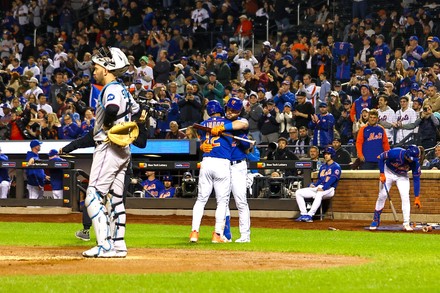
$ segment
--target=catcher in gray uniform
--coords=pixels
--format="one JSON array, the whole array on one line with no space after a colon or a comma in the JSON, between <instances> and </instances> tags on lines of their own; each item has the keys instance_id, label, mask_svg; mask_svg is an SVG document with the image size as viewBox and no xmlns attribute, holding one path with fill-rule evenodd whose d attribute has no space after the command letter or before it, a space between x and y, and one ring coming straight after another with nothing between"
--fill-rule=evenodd
<instances>
[{"instance_id":1,"label":"catcher in gray uniform","mask_svg":"<svg viewBox=\"0 0 440 293\"><path fill-rule=\"evenodd\" d=\"M131 121L131 116L139 111L139 106L123 85L115 79L125 73L129 65L126 55L118 48L111 47L100 49L98 53L93 56L92 60L95 66L94 77L97 83L104 85L97 102L95 126L93 132L93 139L96 146L94 151L88 188L86 194L85 204L94 228L98 245L82 253L84 257L100 257L107 258L127 256L127 247L124 239L126 218L123 201L124 183L124 178L130 157L130 147L117 145L109 140L107 134L111 127L117 124Z\"/></svg>"}]
</instances>

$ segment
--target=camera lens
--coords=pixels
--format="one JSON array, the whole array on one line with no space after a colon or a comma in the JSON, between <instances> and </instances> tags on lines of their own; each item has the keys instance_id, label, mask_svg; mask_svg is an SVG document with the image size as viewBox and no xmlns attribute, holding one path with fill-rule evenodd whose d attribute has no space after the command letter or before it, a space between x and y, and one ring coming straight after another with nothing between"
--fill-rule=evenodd
<instances>
[{"instance_id":1,"label":"camera lens","mask_svg":"<svg viewBox=\"0 0 440 293\"><path fill-rule=\"evenodd\" d=\"M428 110L427 106L426 108L425 106L423 109L424 112L427 112Z\"/></svg>"}]
</instances>

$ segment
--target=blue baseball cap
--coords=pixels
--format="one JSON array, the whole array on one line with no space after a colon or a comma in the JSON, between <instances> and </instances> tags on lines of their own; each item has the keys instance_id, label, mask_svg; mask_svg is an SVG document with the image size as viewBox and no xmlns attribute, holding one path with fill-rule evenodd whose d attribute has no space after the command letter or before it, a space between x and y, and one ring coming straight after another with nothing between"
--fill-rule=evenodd
<instances>
[{"instance_id":1,"label":"blue baseball cap","mask_svg":"<svg viewBox=\"0 0 440 293\"><path fill-rule=\"evenodd\" d=\"M32 140L30 143L30 147L33 148L37 146L42 144L42 142L36 139Z\"/></svg>"},{"instance_id":2,"label":"blue baseball cap","mask_svg":"<svg viewBox=\"0 0 440 293\"><path fill-rule=\"evenodd\" d=\"M290 102L285 102L284 105L284 107L287 107L292 108L292 106Z\"/></svg>"},{"instance_id":3,"label":"blue baseball cap","mask_svg":"<svg viewBox=\"0 0 440 293\"><path fill-rule=\"evenodd\" d=\"M134 83L137 84L142 84L142 81L140 79L136 79Z\"/></svg>"},{"instance_id":4,"label":"blue baseball cap","mask_svg":"<svg viewBox=\"0 0 440 293\"><path fill-rule=\"evenodd\" d=\"M57 150L56 149L52 149L51 151L50 149L48 156L51 157L52 157L59 154Z\"/></svg>"},{"instance_id":5,"label":"blue baseball cap","mask_svg":"<svg viewBox=\"0 0 440 293\"><path fill-rule=\"evenodd\" d=\"M172 181L173 180L172 176L167 175L163 177L163 181Z\"/></svg>"},{"instance_id":6,"label":"blue baseball cap","mask_svg":"<svg viewBox=\"0 0 440 293\"><path fill-rule=\"evenodd\" d=\"M319 105L319 107L327 107L328 106L327 103L323 102L322 101Z\"/></svg>"},{"instance_id":7,"label":"blue baseball cap","mask_svg":"<svg viewBox=\"0 0 440 293\"><path fill-rule=\"evenodd\" d=\"M414 41L412 40L418 41L419 40L417 36L411 36L409 39L409 41Z\"/></svg>"},{"instance_id":8,"label":"blue baseball cap","mask_svg":"<svg viewBox=\"0 0 440 293\"><path fill-rule=\"evenodd\" d=\"M372 74L372 70L370 69L365 69L364 72L365 75L371 75Z\"/></svg>"},{"instance_id":9,"label":"blue baseball cap","mask_svg":"<svg viewBox=\"0 0 440 293\"><path fill-rule=\"evenodd\" d=\"M421 98L416 98L412 101L415 102L417 102L421 105L423 105L423 99Z\"/></svg>"},{"instance_id":10,"label":"blue baseball cap","mask_svg":"<svg viewBox=\"0 0 440 293\"><path fill-rule=\"evenodd\" d=\"M429 38L428 36L427 42L435 42L440 43L440 39L438 37L434 36L430 36Z\"/></svg>"},{"instance_id":11,"label":"blue baseball cap","mask_svg":"<svg viewBox=\"0 0 440 293\"><path fill-rule=\"evenodd\" d=\"M370 88L368 84L362 84L359 86L359 90L360 89L363 87L368 88L366 89L370 90Z\"/></svg>"},{"instance_id":12,"label":"blue baseball cap","mask_svg":"<svg viewBox=\"0 0 440 293\"><path fill-rule=\"evenodd\" d=\"M417 83L413 83L411 86L411 90L418 90L419 89L419 85Z\"/></svg>"},{"instance_id":13,"label":"blue baseball cap","mask_svg":"<svg viewBox=\"0 0 440 293\"><path fill-rule=\"evenodd\" d=\"M292 56L288 55L286 55L283 57L283 61L284 60L292 61L293 60Z\"/></svg>"}]
</instances>

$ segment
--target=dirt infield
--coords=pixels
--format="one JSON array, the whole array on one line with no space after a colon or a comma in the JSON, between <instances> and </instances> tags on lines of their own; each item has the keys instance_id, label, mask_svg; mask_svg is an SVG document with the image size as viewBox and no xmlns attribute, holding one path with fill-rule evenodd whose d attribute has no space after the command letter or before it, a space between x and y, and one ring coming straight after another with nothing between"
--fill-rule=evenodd
<instances>
[{"instance_id":1,"label":"dirt infield","mask_svg":"<svg viewBox=\"0 0 440 293\"><path fill-rule=\"evenodd\" d=\"M86 259L80 256L84 247L3 247L0 259L0 275L41 275L64 274L80 274L90 269L101 274L116 273L128 273L133 274L146 273L225 271L268 270L324 268L363 264L369 260L356 257L291 253L231 251L220 251L181 249L150 249L134 248L129 250L129 255L124 259ZM291 219L257 218L252 218L252 226L265 228L301 229L327 230L331 227L338 230L365 231L364 227L370 224L366 221L355 221L329 220L306 223L296 222ZM81 228L81 213L53 215L46 215L0 214L0 222L67 222L78 223L78 228ZM185 216L146 216L127 214L127 223L162 224L168 224L191 225L191 217ZM214 225L214 218L204 216L203 225ZM238 218L231 221L233 226L238 226Z\"/></svg>"},{"instance_id":2,"label":"dirt infield","mask_svg":"<svg viewBox=\"0 0 440 293\"><path fill-rule=\"evenodd\" d=\"M0 275L47 275L70 274L82 274L86 271L91 271L100 274L130 274L153 273L186 272L221 271L228 271L300 269L323 268L362 264L369 260L356 257L336 256L290 253L260 252L195 250L173 249L142 249L138 248L130 249L126 259L87 259L80 256L84 248L72 247L63 248L39 247L24 248L20 247L3 247L0 259Z\"/></svg>"}]
</instances>

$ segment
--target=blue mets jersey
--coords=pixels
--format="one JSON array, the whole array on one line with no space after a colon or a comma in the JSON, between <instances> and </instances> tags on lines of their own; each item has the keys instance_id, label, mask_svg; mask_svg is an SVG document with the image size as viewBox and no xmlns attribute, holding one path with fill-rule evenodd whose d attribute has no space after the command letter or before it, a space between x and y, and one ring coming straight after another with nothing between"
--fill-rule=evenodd
<instances>
[{"instance_id":1,"label":"blue mets jersey","mask_svg":"<svg viewBox=\"0 0 440 293\"><path fill-rule=\"evenodd\" d=\"M242 141L234 140L233 139L232 148L233 146L231 157L231 161L234 161L245 160L247 156L248 150L251 147L250 143ZM248 130L239 130L235 131L232 131L232 134L236 136L248 139L247 134L248 134ZM244 118L240 117L239 116L237 120L247 120Z\"/></svg>"},{"instance_id":2,"label":"blue mets jersey","mask_svg":"<svg viewBox=\"0 0 440 293\"><path fill-rule=\"evenodd\" d=\"M206 140L213 145L213 149L209 152L203 154L203 157L207 157L222 158L230 160L232 151L232 138L223 136L212 136L209 132L199 131L200 136L202 141ZM212 128L216 126L223 125L231 121L223 117L212 117L200 123L201 125Z\"/></svg>"},{"instance_id":3,"label":"blue mets jersey","mask_svg":"<svg viewBox=\"0 0 440 293\"><path fill-rule=\"evenodd\" d=\"M52 188L52 190L63 190L63 180L64 174L63 169L49 169L50 181ZM54 161L58 162L65 161L67 160L57 157L55 157L49 160L50 161Z\"/></svg>"},{"instance_id":4,"label":"blue mets jersey","mask_svg":"<svg viewBox=\"0 0 440 293\"><path fill-rule=\"evenodd\" d=\"M327 164L323 164L320 168L318 173L319 177L316 183L312 184L316 186L320 185L323 185L323 190L327 190L331 188L332 187L336 189L339 180L341 175L341 168L339 164L335 162L329 165Z\"/></svg>"},{"instance_id":5,"label":"blue mets jersey","mask_svg":"<svg viewBox=\"0 0 440 293\"><path fill-rule=\"evenodd\" d=\"M175 194L176 190L176 188L174 187L169 187L171 188L166 189L168 188L163 189L159 196L159 198L173 198Z\"/></svg>"},{"instance_id":6,"label":"blue mets jersey","mask_svg":"<svg viewBox=\"0 0 440 293\"><path fill-rule=\"evenodd\" d=\"M408 171L411 170L413 175L414 189L414 193L417 197L419 195L420 187L420 181L421 169L418 158L413 161L409 161L405 158L405 154L406 150L402 148L397 147L385 152L381 153L379 157L379 167L380 173L384 173L384 167L386 163L386 165L390 171L398 175L407 176Z\"/></svg>"},{"instance_id":7,"label":"blue mets jersey","mask_svg":"<svg viewBox=\"0 0 440 293\"><path fill-rule=\"evenodd\" d=\"M153 197L157 198L164 189L165 188L163 184L160 180L156 179L150 180L146 179L148 180L144 180L141 184L144 188L145 192L145 197L148 198Z\"/></svg>"}]
</instances>

